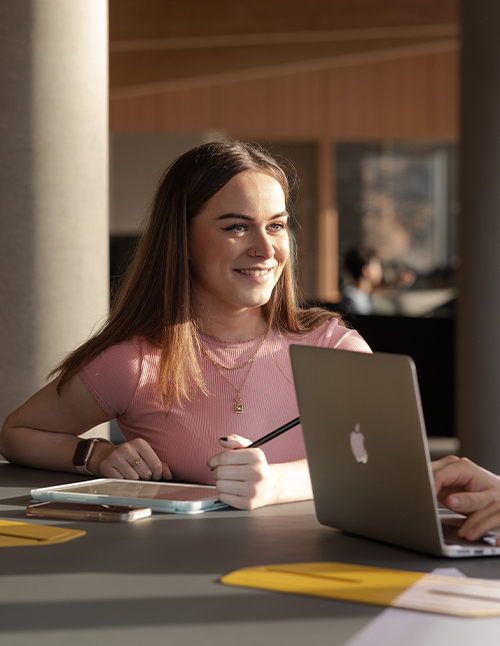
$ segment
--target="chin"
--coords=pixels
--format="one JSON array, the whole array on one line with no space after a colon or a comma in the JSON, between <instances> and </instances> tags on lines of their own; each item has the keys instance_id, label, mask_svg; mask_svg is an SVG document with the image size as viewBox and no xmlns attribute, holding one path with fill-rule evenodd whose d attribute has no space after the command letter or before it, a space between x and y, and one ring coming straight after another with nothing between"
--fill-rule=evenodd
<instances>
[{"instance_id":1,"label":"chin","mask_svg":"<svg viewBox=\"0 0 500 646\"><path fill-rule=\"evenodd\" d=\"M235 302L234 304L238 309L243 310L247 309L247 310L259 308L263 307L270 300L263 300L241 301L237 303Z\"/></svg>"},{"instance_id":2,"label":"chin","mask_svg":"<svg viewBox=\"0 0 500 646\"><path fill-rule=\"evenodd\" d=\"M254 309L259 308L267 304L270 297L255 299L236 299L232 302L235 307L242 310L247 309Z\"/></svg>"}]
</instances>

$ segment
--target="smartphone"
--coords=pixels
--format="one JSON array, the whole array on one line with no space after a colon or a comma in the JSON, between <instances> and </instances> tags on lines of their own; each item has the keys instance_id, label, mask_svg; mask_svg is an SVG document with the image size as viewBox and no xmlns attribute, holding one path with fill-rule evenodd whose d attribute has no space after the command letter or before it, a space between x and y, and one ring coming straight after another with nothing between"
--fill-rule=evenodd
<instances>
[{"instance_id":1,"label":"smartphone","mask_svg":"<svg viewBox=\"0 0 500 646\"><path fill-rule=\"evenodd\" d=\"M26 516L31 517L80 520L91 520L113 522L130 522L150 516L152 512L151 508L120 505L94 504L86 503L53 502L43 502L29 505L26 507Z\"/></svg>"}]
</instances>

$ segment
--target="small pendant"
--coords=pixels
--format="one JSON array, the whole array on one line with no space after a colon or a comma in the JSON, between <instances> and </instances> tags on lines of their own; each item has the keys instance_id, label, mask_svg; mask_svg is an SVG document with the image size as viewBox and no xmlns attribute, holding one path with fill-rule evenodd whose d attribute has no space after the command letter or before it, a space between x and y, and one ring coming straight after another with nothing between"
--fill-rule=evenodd
<instances>
[{"instance_id":1,"label":"small pendant","mask_svg":"<svg viewBox=\"0 0 500 646\"><path fill-rule=\"evenodd\" d=\"M234 412L237 413L242 414L243 412L243 408L241 400L241 396L238 394L234 399L235 402L234 407Z\"/></svg>"}]
</instances>

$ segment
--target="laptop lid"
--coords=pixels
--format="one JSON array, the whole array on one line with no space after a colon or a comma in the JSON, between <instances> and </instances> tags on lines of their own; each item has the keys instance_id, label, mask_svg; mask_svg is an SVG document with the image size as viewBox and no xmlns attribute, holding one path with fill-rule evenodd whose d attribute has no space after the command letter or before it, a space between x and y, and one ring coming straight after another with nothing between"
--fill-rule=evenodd
<instances>
[{"instance_id":1,"label":"laptop lid","mask_svg":"<svg viewBox=\"0 0 500 646\"><path fill-rule=\"evenodd\" d=\"M474 555L473 550L444 547L433 485L429 454L414 362L409 356L380 353L368 354L313 347L292 345L290 351L298 403L314 494L317 517L322 524L401 546L437 555L455 556ZM482 555L500 552L486 545Z\"/></svg>"}]
</instances>

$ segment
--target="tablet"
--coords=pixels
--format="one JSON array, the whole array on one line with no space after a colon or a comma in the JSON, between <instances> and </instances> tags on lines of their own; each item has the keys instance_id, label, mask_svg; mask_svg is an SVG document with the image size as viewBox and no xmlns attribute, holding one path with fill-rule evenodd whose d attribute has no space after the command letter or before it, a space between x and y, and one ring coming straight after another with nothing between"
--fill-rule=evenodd
<instances>
[{"instance_id":1,"label":"tablet","mask_svg":"<svg viewBox=\"0 0 500 646\"><path fill-rule=\"evenodd\" d=\"M193 514L228 507L218 499L218 493L215 486L116 479L103 479L81 482L35 489L31 490L31 495L35 500L46 501L61 501L106 504L128 505L148 507L156 512L171 513L184 513Z\"/></svg>"}]
</instances>

